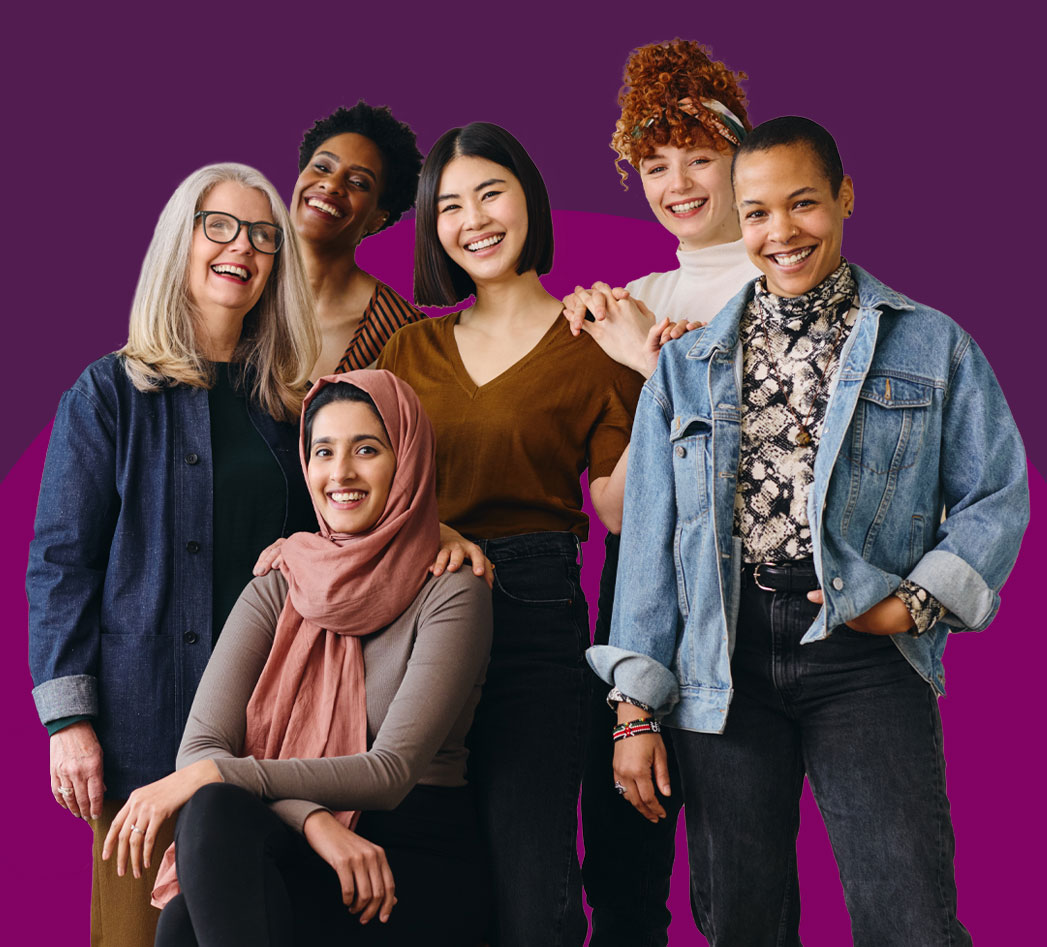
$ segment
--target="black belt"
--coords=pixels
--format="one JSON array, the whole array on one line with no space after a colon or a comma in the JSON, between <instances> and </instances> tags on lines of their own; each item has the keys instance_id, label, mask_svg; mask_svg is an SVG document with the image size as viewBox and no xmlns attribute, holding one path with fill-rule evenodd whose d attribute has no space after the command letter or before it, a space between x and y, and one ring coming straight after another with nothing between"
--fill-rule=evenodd
<instances>
[{"instance_id":1,"label":"black belt","mask_svg":"<svg viewBox=\"0 0 1047 947\"><path fill-rule=\"evenodd\" d=\"M763 591L806 592L811 591L820 587L812 558L790 562L773 564L769 563L747 564L743 565L743 575Z\"/></svg>"}]
</instances>

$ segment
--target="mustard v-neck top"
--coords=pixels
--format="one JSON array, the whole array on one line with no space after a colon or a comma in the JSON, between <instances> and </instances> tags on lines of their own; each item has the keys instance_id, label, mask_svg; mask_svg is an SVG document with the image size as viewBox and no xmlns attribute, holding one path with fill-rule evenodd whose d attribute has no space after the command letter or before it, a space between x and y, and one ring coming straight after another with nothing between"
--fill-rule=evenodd
<instances>
[{"instance_id":1,"label":"mustard v-neck top","mask_svg":"<svg viewBox=\"0 0 1047 947\"><path fill-rule=\"evenodd\" d=\"M437 495L441 520L470 538L483 539L540 531L571 531L584 540L588 534L588 517L582 511L581 474L588 468L590 481L609 475L629 441L633 413L643 381L639 375L611 360L587 335L572 337L566 320L558 317L539 342L508 369L484 385L477 386L466 371L454 335L458 312L404 326L391 338L378 361L378 367L388 369L414 387L436 431Z\"/></svg>"}]
</instances>

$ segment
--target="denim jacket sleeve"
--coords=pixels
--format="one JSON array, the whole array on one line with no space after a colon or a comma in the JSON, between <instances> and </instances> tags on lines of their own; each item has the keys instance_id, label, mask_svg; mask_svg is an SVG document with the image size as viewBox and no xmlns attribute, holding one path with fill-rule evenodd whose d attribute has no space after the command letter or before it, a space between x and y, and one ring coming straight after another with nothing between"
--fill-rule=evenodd
<instances>
[{"instance_id":1,"label":"denim jacket sleeve","mask_svg":"<svg viewBox=\"0 0 1047 947\"><path fill-rule=\"evenodd\" d=\"M29 662L34 684L33 697L42 723L72 714L95 715L98 711L98 683L101 601L109 554L120 506L115 480L115 429L112 414L96 395L76 386L62 396L47 451L29 559L26 584L29 607Z\"/></svg>"},{"instance_id":2,"label":"denim jacket sleeve","mask_svg":"<svg viewBox=\"0 0 1047 947\"><path fill-rule=\"evenodd\" d=\"M1029 498L1027 466L1023 444L1002 392L986 358L969 336L964 335L965 344L957 347L943 411L940 475L946 516L938 528L934 544L916 564L908 578L928 590L949 610L943 621L955 630L983 630L992 620L1000 605L999 591L1014 564L1029 517Z\"/></svg>"},{"instance_id":3,"label":"denim jacket sleeve","mask_svg":"<svg viewBox=\"0 0 1047 947\"><path fill-rule=\"evenodd\" d=\"M674 551L676 512L673 468L669 443L671 410L667 398L658 385L663 373L658 370L641 391L634 420L628 465L620 556L609 645L589 648L586 658L596 673L605 681L618 687L623 693L652 706L659 717L669 713L680 698L676 676L670 669L675 655L679 613Z\"/></svg>"}]
</instances>

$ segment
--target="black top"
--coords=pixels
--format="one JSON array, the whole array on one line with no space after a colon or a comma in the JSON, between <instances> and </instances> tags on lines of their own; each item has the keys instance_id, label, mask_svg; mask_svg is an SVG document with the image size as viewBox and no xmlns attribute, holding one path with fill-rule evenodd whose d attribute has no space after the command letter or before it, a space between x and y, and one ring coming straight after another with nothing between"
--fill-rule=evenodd
<instances>
[{"instance_id":1,"label":"black top","mask_svg":"<svg viewBox=\"0 0 1047 947\"><path fill-rule=\"evenodd\" d=\"M229 613L243 590L253 577L252 569L260 552L281 535L285 511L286 485L281 469L268 445L252 422L248 412L246 392L238 370L230 371L229 363L215 363L216 380L208 395L213 463L213 581L212 642L216 641Z\"/></svg>"}]
</instances>

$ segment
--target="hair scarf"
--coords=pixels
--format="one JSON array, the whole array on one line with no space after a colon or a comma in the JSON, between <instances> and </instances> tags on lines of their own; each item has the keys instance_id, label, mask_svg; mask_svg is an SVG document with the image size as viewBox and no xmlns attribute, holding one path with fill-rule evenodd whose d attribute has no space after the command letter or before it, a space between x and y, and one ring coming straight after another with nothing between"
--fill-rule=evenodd
<instances>
[{"instance_id":1,"label":"hair scarf","mask_svg":"<svg viewBox=\"0 0 1047 947\"><path fill-rule=\"evenodd\" d=\"M351 383L369 394L377 407L396 457L396 468L384 511L370 529L357 535L331 531L313 500L321 532L293 534L281 546L282 570L288 581L288 596L278 620L271 651L246 709L245 755L261 759L314 758L350 755L366 751L367 723L363 657L359 637L385 628L404 612L420 591L439 546L433 428L412 388L386 370L361 370L319 379L304 401L300 431L300 453L304 472L308 465L305 440L305 414L314 397L328 384ZM166 851L153 892L153 904L160 907L178 893L173 845ZM348 828L355 824L358 812L333 813Z\"/></svg>"}]
</instances>

